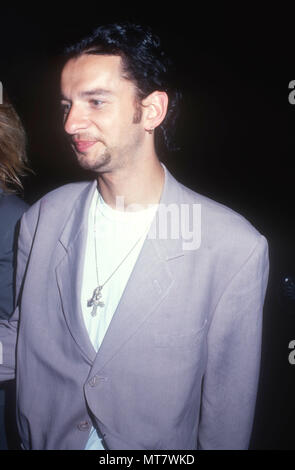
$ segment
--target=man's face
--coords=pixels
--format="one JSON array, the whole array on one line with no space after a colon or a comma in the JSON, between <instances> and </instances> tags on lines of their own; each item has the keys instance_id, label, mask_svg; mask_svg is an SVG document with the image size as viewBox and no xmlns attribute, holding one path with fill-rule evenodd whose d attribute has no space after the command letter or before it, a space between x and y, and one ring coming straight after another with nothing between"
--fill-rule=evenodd
<instances>
[{"instance_id":1,"label":"man's face","mask_svg":"<svg viewBox=\"0 0 295 470\"><path fill-rule=\"evenodd\" d=\"M61 79L62 105L64 109L64 129L71 138L73 147L81 167L99 172L107 172L124 167L132 162L140 152L144 139L145 132L139 116L139 105L136 100L136 89L134 84L122 76L121 61L120 56L90 55L85 54L67 62L63 70Z\"/></svg>"}]
</instances>

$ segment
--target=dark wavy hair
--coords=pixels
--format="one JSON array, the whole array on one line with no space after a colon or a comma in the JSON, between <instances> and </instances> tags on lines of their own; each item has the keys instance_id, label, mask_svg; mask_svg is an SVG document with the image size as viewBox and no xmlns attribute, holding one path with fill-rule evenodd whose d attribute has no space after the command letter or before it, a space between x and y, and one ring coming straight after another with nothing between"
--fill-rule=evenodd
<instances>
[{"instance_id":1,"label":"dark wavy hair","mask_svg":"<svg viewBox=\"0 0 295 470\"><path fill-rule=\"evenodd\" d=\"M153 33L150 27L144 27L136 24L128 23L117 23L100 26L89 36L83 39L76 44L67 47L64 51L64 58L67 60L85 54L118 55L122 60L124 77L130 80L135 84L137 92L137 96L140 101L154 91L165 91L169 98L168 110L165 118L159 128L162 132L165 144L168 150L177 150L174 144L174 134L176 121L179 113L179 108L181 97L181 92L175 85L175 70L172 62L161 48L159 37Z\"/></svg>"}]
</instances>

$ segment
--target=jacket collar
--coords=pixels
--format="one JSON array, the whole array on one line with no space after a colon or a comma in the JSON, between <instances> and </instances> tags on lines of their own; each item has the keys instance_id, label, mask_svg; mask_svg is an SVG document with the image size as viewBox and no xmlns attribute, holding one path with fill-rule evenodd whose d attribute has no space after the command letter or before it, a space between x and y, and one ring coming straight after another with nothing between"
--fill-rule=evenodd
<instances>
[{"instance_id":1,"label":"jacket collar","mask_svg":"<svg viewBox=\"0 0 295 470\"><path fill-rule=\"evenodd\" d=\"M155 241L155 248L160 256L164 259L168 260L183 255L182 240L181 232L178 237L175 237L175 231L173 232L172 226L169 222L169 210L173 211L173 209L178 210L176 206L179 205L181 198L181 186L162 163L165 174L165 178L162 192L159 204L159 209L156 213L148 234L146 239ZM95 181L88 183L86 187L76 202L68 220L64 227L60 237L60 241L66 250L73 244L83 229L84 235L83 239L86 242L89 209L95 192L97 188L97 181ZM168 214L167 221L167 226L163 225L163 220L160 220L161 216ZM179 223L180 230L180 222L178 219L175 223Z\"/></svg>"},{"instance_id":2,"label":"jacket collar","mask_svg":"<svg viewBox=\"0 0 295 470\"><path fill-rule=\"evenodd\" d=\"M60 241L67 251L73 243L74 244L81 231L83 231L85 240L86 240L88 221L88 216L91 203L92 199L97 188L97 179L92 182L88 183L86 187L82 192L82 193L77 199L75 203L68 219L66 222L64 227L60 236Z\"/></svg>"}]
</instances>

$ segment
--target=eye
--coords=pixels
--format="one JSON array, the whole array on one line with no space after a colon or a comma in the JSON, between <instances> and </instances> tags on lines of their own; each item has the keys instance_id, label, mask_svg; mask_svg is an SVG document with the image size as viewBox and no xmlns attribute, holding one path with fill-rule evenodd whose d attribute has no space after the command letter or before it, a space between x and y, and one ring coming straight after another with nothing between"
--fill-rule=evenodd
<instances>
[{"instance_id":1,"label":"eye","mask_svg":"<svg viewBox=\"0 0 295 470\"><path fill-rule=\"evenodd\" d=\"M70 111L70 107L71 107L69 103L61 103L60 108L61 106L61 110L64 115L67 115L69 112Z\"/></svg>"},{"instance_id":2,"label":"eye","mask_svg":"<svg viewBox=\"0 0 295 470\"><path fill-rule=\"evenodd\" d=\"M95 107L101 107L99 106L103 105L104 102L101 100L95 99L91 99L90 102L90 104L94 106Z\"/></svg>"}]
</instances>

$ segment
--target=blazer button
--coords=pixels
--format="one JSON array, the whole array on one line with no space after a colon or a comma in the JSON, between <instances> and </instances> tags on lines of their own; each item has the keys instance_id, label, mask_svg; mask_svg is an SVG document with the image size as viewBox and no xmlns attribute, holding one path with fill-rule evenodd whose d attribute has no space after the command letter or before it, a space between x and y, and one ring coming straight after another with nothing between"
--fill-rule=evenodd
<instances>
[{"instance_id":1,"label":"blazer button","mask_svg":"<svg viewBox=\"0 0 295 470\"><path fill-rule=\"evenodd\" d=\"M98 384L99 378L96 376L92 377L88 382L88 383L90 387L94 387Z\"/></svg>"},{"instance_id":2,"label":"blazer button","mask_svg":"<svg viewBox=\"0 0 295 470\"><path fill-rule=\"evenodd\" d=\"M77 426L77 428L81 431L86 431L90 429L90 425L88 421L84 421L80 422Z\"/></svg>"}]
</instances>

